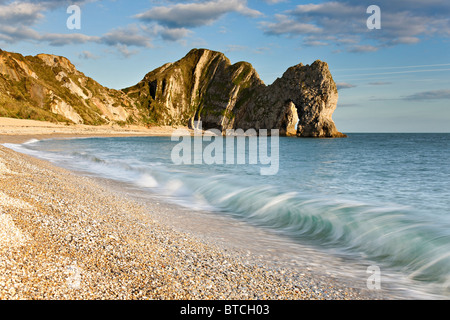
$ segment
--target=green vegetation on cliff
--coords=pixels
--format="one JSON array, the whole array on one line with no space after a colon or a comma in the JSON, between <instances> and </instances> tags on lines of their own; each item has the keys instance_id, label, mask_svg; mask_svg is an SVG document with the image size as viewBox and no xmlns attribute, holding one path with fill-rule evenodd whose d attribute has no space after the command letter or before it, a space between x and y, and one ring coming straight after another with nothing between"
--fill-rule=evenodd
<instances>
[{"instance_id":1,"label":"green vegetation on cliff","mask_svg":"<svg viewBox=\"0 0 450 320\"><path fill-rule=\"evenodd\" d=\"M130 100L123 92L109 89L102 86L75 69L73 65L65 58L51 55L23 56L19 54L0 51L0 116L27 119L52 121L53 122L80 123L95 125L105 124L111 121L118 122L134 118L134 109Z\"/></svg>"}]
</instances>

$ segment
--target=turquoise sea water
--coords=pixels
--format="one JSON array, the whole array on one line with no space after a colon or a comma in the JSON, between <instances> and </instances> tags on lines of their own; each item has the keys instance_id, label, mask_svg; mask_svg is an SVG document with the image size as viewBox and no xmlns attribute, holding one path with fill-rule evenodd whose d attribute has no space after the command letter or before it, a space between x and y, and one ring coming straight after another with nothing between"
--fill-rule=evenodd
<instances>
[{"instance_id":1,"label":"turquoise sea water","mask_svg":"<svg viewBox=\"0 0 450 320\"><path fill-rule=\"evenodd\" d=\"M400 274L417 287L422 287L448 299L450 294L450 134L350 134L348 139L312 139L280 138L278 175L260 176L261 165L209 165L205 164L175 165L171 159L171 152L177 143L166 137L96 138L32 141L22 145L9 146L19 151L49 160L60 166L131 184L140 189L197 210L205 210L232 217L253 225L273 230L297 242L350 259L365 259L384 270Z\"/></svg>"}]
</instances>

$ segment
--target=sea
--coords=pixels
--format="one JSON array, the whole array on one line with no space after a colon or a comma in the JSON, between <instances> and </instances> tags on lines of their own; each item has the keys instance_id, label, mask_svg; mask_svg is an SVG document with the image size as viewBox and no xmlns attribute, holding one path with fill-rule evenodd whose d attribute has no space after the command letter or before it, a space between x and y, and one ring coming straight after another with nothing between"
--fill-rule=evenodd
<instances>
[{"instance_id":1,"label":"sea","mask_svg":"<svg viewBox=\"0 0 450 320\"><path fill-rule=\"evenodd\" d=\"M20 145L4 145L17 151L47 160L59 166L90 176L113 181L131 190L138 190L141 197L167 202L188 210L182 219L198 219L201 212L204 226L214 220L219 231L221 221L227 221L227 231L221 238L239 239L239 232L251 238L251 233L244 230L263 230L267 233L253 233L255 241L246 240L244 245L250 247L258 242L256 238L269 234L280 241L266 241L264 245L269 251L287 256L286 265L293 261L314 262L328 274L355 278L367 290L380 290L395 298L450 299L450 134L428 133L350 133L345 139L307 139L291 137L268 137L266 161L252 161L250 137L242 150L238 150L238 143L234 143L235 161L225 161L234 148L215 149L211 155L219 156L212 163L202 158L206 151L211 152L211 142L226 145L226 137L213 137L202 142L200 149L193 147L180 151L182 140L169 137L127 137L32 140ZM261 169L271 166L277 169L264 176ZM176 159L184 155L185 162L174 161L174 153ZM245 161L236 161L239 153ZM267 160L270 155L274 156L270 165ZM224 161L219 161L222 150Z\"/></svg>"}]
</instances>

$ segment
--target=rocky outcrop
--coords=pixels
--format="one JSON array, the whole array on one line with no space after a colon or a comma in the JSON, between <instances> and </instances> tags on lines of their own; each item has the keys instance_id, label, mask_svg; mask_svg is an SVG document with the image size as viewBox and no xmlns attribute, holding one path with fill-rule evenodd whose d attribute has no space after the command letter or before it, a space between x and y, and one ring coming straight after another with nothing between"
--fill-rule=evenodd
<instances>
[{"instance_id":1,"label":"rocky outcrop","mask_svg":"<svg viewBox=\"0 0 450 320\"><path fill-rule=\"evenodd\" d=\"M148 108L148 116L151 121L165 125L189 125L193 127L197 121L201 121L204 129L216 128L224 132L228 129L279 129L281 135L295 135L301 137L345 137L336 128L332 116L337 104L338 96L336 85L325 62L317 61L310 66L298 65L290 68L270 86L266 86L250 63L240 62L233 64L222 53L203 49L194 49L183 58L175 63L167 64L147 74L142 81L135 86L123 90L132 98Z\"/></svg>"},{"instance_id":2,"label":"rocky outcrop","mask_svg":"<svg viewBox=\"0 0 450 320\"><path fill-rule=\"evenodd\" d=\"M336 108L338 99L338 92L326 62L316 61L312 64L305 66L301 64L290 68L270 86L262 86L255 89L241 106L235 125L244 129L257 128L279 129L281 134L294 135L301 137L342 137L346 136L338 131L332 119L332 115Z\"/></svg>"}]
</instances>

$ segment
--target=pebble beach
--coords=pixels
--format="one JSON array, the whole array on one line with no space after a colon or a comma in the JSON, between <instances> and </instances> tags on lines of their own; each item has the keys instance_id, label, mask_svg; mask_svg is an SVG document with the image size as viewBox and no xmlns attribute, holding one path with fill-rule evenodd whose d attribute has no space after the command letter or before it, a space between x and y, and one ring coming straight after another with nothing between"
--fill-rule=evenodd
<instances>
[{"instance_id":1,"label":"pebble beach","mask_svg":"<svg viewBox=\"0 0 450 320\"><path fill-rule=\"evenodd\" d=\"M49 300L240 300L281 300L324 299L340 300L373 299L369 292L342 284L331 277L317 276L288 267L276 266L215 244L200 239L188 233L184 233L152 218L149 207L138 201L118 192L97 180L54 166L49 163L0 146L0 300L30 299ZM165 211L177 209L166 207Z\"/></svg>"}]
</instances>

